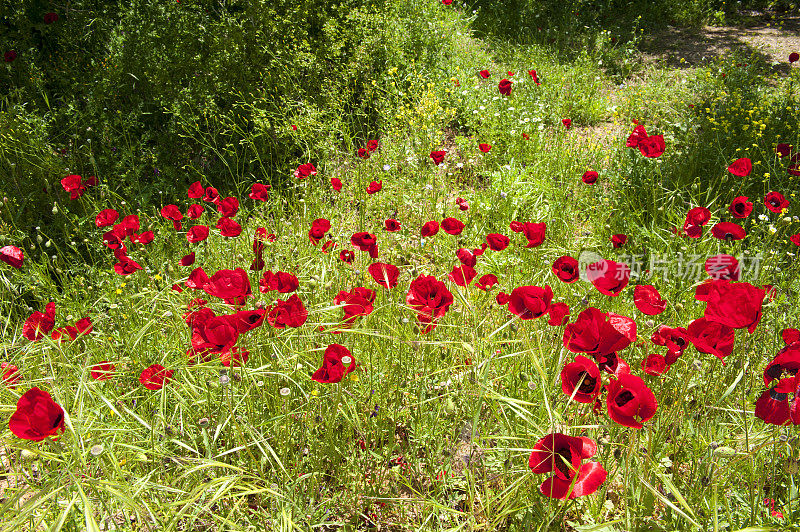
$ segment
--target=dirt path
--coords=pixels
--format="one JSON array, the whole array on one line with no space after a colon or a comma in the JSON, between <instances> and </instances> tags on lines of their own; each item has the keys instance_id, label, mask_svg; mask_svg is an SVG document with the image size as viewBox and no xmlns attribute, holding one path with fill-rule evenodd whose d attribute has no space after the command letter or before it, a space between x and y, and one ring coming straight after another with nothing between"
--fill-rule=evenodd
<instances>
[{"instance_id":1,"label":"dirt path","mask_svg":"<svg viewBox=\"0 0 800 532\"><path fill-rule=\"evenodd\" d=\"M642 49L647 59L654 61L664 60L668 66L679 68L689 68L714 59L731 50L738 49L749 53L754 52L766 62L774 65L775 71L788 72L788 55L793 52L800 52L800 16L785 16L778 19L763 15L752 15L740 26L707 26L697 29L685 29L668 26L662 31L653 33L645 38Z\"/></svg>"}]
</instances>

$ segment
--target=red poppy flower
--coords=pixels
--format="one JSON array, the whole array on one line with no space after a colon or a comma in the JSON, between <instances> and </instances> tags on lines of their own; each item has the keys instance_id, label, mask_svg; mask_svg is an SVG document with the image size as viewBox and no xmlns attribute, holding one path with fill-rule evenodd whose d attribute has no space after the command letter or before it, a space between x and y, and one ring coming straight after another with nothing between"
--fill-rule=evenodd
<instances>
[{"instance_id":1,"label":"red poppy flower","mask_svg":"<svg viewBox=\"0 0 800 532\"><path fill-rule=\"evenodd\" d=\"M64 423L65 413L62 407L54 402L50 394L38 388L34 387L21 396L17 402L16 409L9 420L9 430L19 438L37 442L42 441L50 436L57 436L59 432L64 432Z\"/></svg>"},{"instance_id":2,"label":"red poppy flower","mask_svg":"<svg viewBox=\"0 0 800 532\"><path fill-rule=\"evenodd\" d=\"M197 199L202 198L205 194L205 189L202 185L200 181L196 181L190 185L187 192L188 198L193 199Z\"/></svg>"},{"instance_id":3,"label":"red poppy flower","mask_svg":"<svg viewBox=\"0 0 800 532\"><path fill-rule=\"evenodd\" d=\"M181 258L179 262L181 266L187 267L193 265L195 261L195 253L193 252L189 254L188 254Z\"/></svg>"},{"instance_id":4,"label":"red poppy flower","mask_svg":"<svg viewBox=\"0 0 800 532\"><path fill-rule=\"evenodd\" d=\"M746 177L751 173L752 169L752 161L748 158L739 158L728 166L728 171L735 176L740 177Z\"/></svg>"},{"instance_id":5,"label":"red poppy flower","mask_svg":"<svg viewBox=\"0 0 800 532\"><path fill-rule=\"evenodd\" d=\"M440 226L438 221L433 220L425 223L422 227L420 232L421 236L426 238L433 236L438 233Z\"/></svg>"},{"instance_id":6,"label":"red poppy flower","mask_svg":"<svg viewBox=\"0 0 800 532\"><path fill-rule=\"evenodd\" d=\"M19 382L21 378L18 366L5 362L0 363L0 383L9 388L14 389Z\"/></svg>"},{"instance_id":7,"label":"red poppy flower","mask_svg":"<svg viewBox=\"0 0 800 532\"><path fill-rule=\"evenodd\" d=\"M139 234L135 233L129 237L132 243L137 243L142 245L146 245L150 243L154 240L154 235L153 231L146 231Z\"/></svg>"},{"instance_id":8,"label":"red poppy flower","mask_svg":"<svg viewBox=\"0 0 800 532\"><path fill-rule=\"evenodd\" d=\"M590 170L591 171L587 171L582 175L582 179L583 183L588 184L593 184L597 181L598 177L598 172Z\"/></svg>"},{"instance_id":9,"label":"red poppy flower","mask_svg":"<svg viewBox=\"0 0 800 532\"><path fill-rule=\"evenodd\" d=\"M308 234L310 240L315 246L323 238L326 232L330 230L331 225L329 220L323 218L319 218L314 220Z\"/></svg>"},{"instance_id":10,"label":"red poppy flower","mask_svg":"<svg viewBox=\"0 0 800 532\"><path fill-rule=\"evenodd\" d=\"M370 155L369 151L365 148L359 148L357 153L358 157L366 159L368 159Z\"/></svg>"},{"instance_id":11,"label":"red poppy flower","mask_svg":"<svg viewBox=\"0 0 800 532\"><path fill-rule=\"evenodd\" d=\"M115 272L119 275L129 275L143 268L138 263L125 254L121 254L118 258L117 256L118 262L114 264L114 268Z\"/></svg>"},{"instance_id":12,"label":"red poppy flower","mask_svg":"<svg viewBox=\"0 0 800 532\"><path fill-rule=\"evenodd\" d=\"M331 344L326 349L324 354L322 366L312 375L311 379L321 383L338 383L348 374L355 370L356 364L351 352L345 347L339 344Z\"/></svg>"},{"instance_id":13,"label":"red poppy flower","mask_svg":"<svg viewBox=\"0 0 800 532\"><path fill-rule=\"evenodd\" d=\"M441 225L441 229L445 232L451 235L460 235L465 227L465 224L456 218L449 217L442 220Z\"/></svg>"},{"instance_id":14,"label":"red poppy flower","mask_svg":"<svg viewBox=\"0 0 800 532\"><path fill-rule=\"evenodd\" d=\"M777 213L783 212L783 210L788 208L790 204L785 198L782 194L773 191L767 194L764 199L764 203L770 211Z\"/></svg>"},{"instance_id":15,"label":"red poppy flower","mask_svg":"<svg viewBox=\"0 0 800 532\"><path fill-rule=\"evenodd\" d=\"M18 55L16 51L12 50L9 50L4 53L4 62L9 63L13 62L16 59Z\"/></svg>"},{"instance_id":16,"label":"red poppy flower","mask_svg":"<svg viewBox=\"0 0 800 532\"><path fill-rule=\"evenodd\" d=\"M140 221L138 215L129 215L124 217L119 225L124 231L123 239L125 235L129 236L140 230ZM115 231L117 226L115 226Z\"/></svg>"},{"instance_id":17,"label":"red poppy flower","mask_svg":"<svg viewBox=\"0 0 800 532\"><path fill-rule=\"evenodd\" d=\"M0 261L2 261L17 269L22 267L24 260L24 256L23 252L20 248L9 245L0 248Z\"/></svg>"},{"instance_id":18,"label":"red poppy flower","mask_svg":"<svg viewBox=\"0 0 800 532\"><path fill-rule=\"evenodd\" d=\"M70 199L73 200L80 198L86 190L82 183L82 177L79 175L69 175L61 180L61 183L64 190L70 194Z\"/></svg>"},{"instance_id":19,"label":"red poppy flower","mask_svg":"<svg viewBox=\"0 0 800 532\"><path fill-rule=\"evenodd\" d=\"M536 286L523 286L515 288L510 295L508 306L510 312L518 316L522 320L526 320L538 318L547 313L553 298L553 293L550 286L546 285L544 288Z\"/></svg>"},{"instance_id":20,"label":"red poppy flower","mask_svg":"<svg viewBox=\"0 0 800 532\"><path fill-rule=\"evenodd\" d=\"M456 200L456 204L461 211L465 211L469 209L469 205L467 201L465 199L461 198L457 198Z\"/></svg>"},{"instance_id":21,"label":"red poppy flower","mask_svg":"<svg viewBox=\"0 0 800 532\"><path fill-rule=\"evenodd\" d=\"M351 244L360 250L369 253L370 257L374 259L378 257L378 252L376 236L373 234L366 232L359 232L351 235Z\"/></svg>"},{"instance_id":22,"label":"red poppy flower","mask_svg":"<svg viewBox=\"0 0 800 532\"><path fill-rule=\"evenodd\" d=\"M484 69L479 72L479 74L482 78L487 79L491 76L490 75L489 71Z\"/></svg>"},{"instance_id":23,"label":"red poppy flower","mask_svg":"<svg viewBox=\"0 0 800 532\"><path fill-rule=\"evenodd\" d=\"M418 321L425 326L422 330L423 334L429 332L436 327L438 319L446 313L455 300L444 283L431 276L420 275L412 281L406 296L406 303L417 312Z\"/></svg>"},{"instance_id":24,"label":"red poppy flower","mask_svg":"<svg viewBox=\"0 0 800 532\"><path fill-rule=\"evenodd\" d=\"M565 303L559 302L557 303L552 303L548 311L549 316L548 325L553 326L561 326L567 324L570 314L570 307Z\"/></svg>"},{"instance_id":25,"label":"red poppy flower","mask_svg":"<svg viewBox=\"0 0 800 532\"><path fill-rule=\"evenodd\" d=\"M498 87L500 94L507 96L511 95L512 87L512 82L505 78L499 82Z\"/></svg>"},{"instance_id":26,"label":"red poppy flower","mask_svg":"<svg viewBox=\"0 0 800 532\"><path fill-rule=\"evenodd\" d=\"M299 287L299 281L296 276L288 272L279 271L274 273L272 271L268 271L263 274L263 276L259 282L259 289L261 293L267 293L274 290L280 293L290 293L296 291Z\"/></svg>"},{"instance_id":27,"label":"red poppy flower","mask_svg":"<svg viewBox=\"0 0 800 532\"><path fill-rule=\"evenodd\" d=\"M173 221L174 230L178 231L181 229L181 225L180 220L182 220L184 216L180 211L176 205L172 204L165 206L161 208L160 212L161 216L165 218Z\"/></svg>"},{"instance_id":28,"label":"red poppy flower","mask_svg":"<svg viewBox=\"0 0 800 532\"><path fill-rule=\"evenodd\" d=\"M366 143L366 148L371 152L375 151L379 147L379 143L378 140L372 139Z\"/></svg>"},{"instance_id":29,"label":"red poppy flower","mask_svg":"<svg viewBox=\"0 0 800 532\"><path fill-rule=\"evenodd\" d=\"M210 295L222 299L227 303L231 305L243 305L248 297L252 297L251 287L248 275L244 269L237 268L233 270L227 269L220 270L213 274L203 288L204 291Z\"/></svg>"},{"instance_id":30,"label":"red poppy flower","mask_svg":"<svg viewBox=\"0 0 800 532\"><path fill-rule=\"evenodd\" d=\"M308 313L302 302L297 294L293 294L286 301L278 300L276 305L270 309L267 318L270 325L277 329L282 329L288 327L300 327L307 321Z\"/></svg>"},{"instance_id":31,"label":"red poppy flower","mask_svg":"<svg viewBox=\"0 0 800 532\"><path fill-rule=\"evenodd\" d=\"M355 257L354 254L351 250L341 250L339 256L340 260L341 260L346 263L351 264Z\"/></svg>"},{"instance_id":32,"label":"red poppy flower","mask_svg":"<svg viewBox=\"0 0 800 532\"><path fill-rule=\"evenodd\" d=\"M652 376L659 376L666 372L669 368L663 355L657 354L649 354L646 359L642 360L641 367L643 372Z\"/></svg>"},{"instance_id":33,"label":"red poppy flower","mask_svg":"<svg viewBox=\"0 0 800 532\"><path fill-rule=\"evenodd\" d=\"M486 235L486 240L488 247L494 251L501 251L507 248L510 242L509 238L504 235L495 233L491 233Z\"/></svg>"},{"instance_id":34,"label":"red poppy flower","mask_svg":"<svg viewBox=\"0 0 800 532\"><path fill-rule=\"evenodd\" d=\"M330 183L333 189L338 192L339 191L343 188L343 184L339 178L330 178Z\"/></svg>"},{"instance_id":35,"label":"red poppy flower","mask_svg":"<svg viewBox=\"0 0 800 532\"><path fill-rule=\"evenodd\" d=\"M219 203L220 197L218 190L216 188L209 186L205 190L203 197L203 201L215 204Z\"/></svg>"},{"instance_id":36,"label":"red poppy flower","mask_svg":"<svg viewBox=\"0 0 800 532\"><path fill-rule=\"evenodd\" d=\"M385 288L390 289L397 286L399 273L399 269L394 265L378 262L371 264L367 269L368 272L377 283Z\"/></svg>"},{"instance_id":37,"label":"red poppy flower","mask_svg":"<svg viewBox=\"0 0 800 532\"><path fill-rule=\"evenodd\" d=\"M239 202L238 198L234 197L226 197L220 201L217 205L218 212L222 218L231 218L235 216L238 212L239 208Z\"/></svg>"},{"instance_id":38,"label":"red poppy flower","mask_svg":"<svg viewBox=\"0 0 800 532\"><path fill-rule=\"evenodd\" d=\"M797 234L790 236L789 240L794 244L798 246L800 246L800 233L798 234Z\"/></svg>"},{"instance_id":39,"label":"red poppy flower","mask_svg":"<svg viewBox=\"0 0 800 532\"><path fill-rule=\"evenodd\" d=\"M208 226L202 225L198 225L192 227L187 233L187 239L189 243L198 243L204 241L209 235L210 230Z\"/></svg>"},{"instance_id":40,"label":"red poppy flower","mask_svg":"<svg viewBox=\"0 0 800 532\"><path fill-rule=\"evenodd\" d=\"M593 307L589 307L579 314L575 322L567 325L565 329L562 342L564 346L572 352L580 353L605 354L622 350L635 341L637 337L635 320L612 313L607 314Z\"/></svg>"},{"instance_id":41,"label":"red poppy flower","mask_svg":"<svg viewBox=\"0 0 800 532\"><path fill-rule=\"evenodd\" d=\"M780 383L774 387L764 391L756 402L754 414L766 423L777 425L786 425L790 423L790 408L788 398L788 392L791 391L791 378L787 378L785 383Z\"/></svg>"},{"instance_id":42,"label":"red poppy flower","mask_svg":"<svg viewBox=\"0 0 800 532\"><path fill-rule=\"evenodd\" d=\"M112 225L116 222L119 217L119 214L116 210L108 208L101 211L96 215L95 223L98 228Z\"/></svg>"},{"instance_id":43,"label":"red poppy flower","mask_svg":"<svg viewBox=\"0 0 800 532\"><path fill-rule=\"evenodd\" d=\"M209 282L209 277L201 266L193 270L190 274L186 282L186 287L193 289L200 290L204 289L205 284Z\"/></svg>"},{"instance_id":44,"label":"red poppy flower","mask_svg":"<svg viewBox=\"0 0 800 532\"><path fill-rule=\"evenodd\" d=\"M776 147L776 153L782 158L790 155L792 149L792 145L785 143L779 143Z\"/></svg>"},{"instance_id":45,"label":"red poppy flower","mask_svg":"<svg viewBox=\"0 0 800 532\"><path fill-rule=\"evenodd\" d=\"M311 163L305 163L298 166L294 173L294 177L298 179L305 179L311 176L317 175L317 170L315 166Z\"/></svg>"},{"instance_id":46,"label":"red poppy flower","mask_svg":"<svg viewBox=\"0 0 800 532\"><path fill-rule=\"evenodd\" d=\"M529 70L528 73L529 74L536 85L540 85L540 82L538 78L537 71L535 70Z\"/></svg>"},{"instance_id":47,"label":"red poppy flower","mask_svg":"<svg viewBox=\"0 0 800 532\"><path fill-rule=\"evenodd\" d=\"M139 377L139 382L146 388L150 390L159 390L163 388L164 384L170 381L174 373L174 370L168 370L159 364L153 364L142 371Z\"/></svg>"},{"instance_id":48,"label":"red poppy flower","mask_svg":"<svg viewBox=\"0 0 800 532\"><path fill-rule=\"evenodd\" d=\"M528 241L526 247L529 248L537 247L542 244L545 238L546 228L547 228L546 223L537 223L527 222L522 225L522 231L525 237Z\"/></svg>"},{"instance_id":49,"label":"red poppy flower","mask_svg":"<svg viewBox=\"0 0 800 532\"><path fill-rule=\"evenodd\" d=\"M590 458L596 454L597 450L596 443L587 437L572 437L559 433L552 433L543 437L535 444L529 459L528 465L532 472L536 474L554 473L558 477L562 479L571 479L579 470L582 460Z\"/></svg>"},{"instance_id":50,"label":"red poppy flower","mask_svg":"<svg viewBox=\"0 0 800 532\"><path fill-rule=\"evenodd\" d=\"M242 230L241 226L234 220L232 218L222 217L218 221L215 227L220 230L220 234L225 237L236 237L240 235Z\"/></svg>"},{"instance_id":51,"label":"red poppy flower","mask_svg":"<svg viewBox=\"0 0 800 532\"><path fill-rule=\"evenodd\" d=\"M595 442L587 438L577 438L558 433L554 433L546 436L537 442L529 458L529 468L535 473L555 473L540 485L540 492L545 496L558 499L570 499L594 493L607 478L607 473L598 462L591 462L581 465L583 459L589 458L595 454L597 449Z\"/></svg>"},{"instance_id":52,"label":"red poppy flower","mask_svg":"<svg viewBox=\"0 0 800 532\"><path fill-rule=\"evenodd\" d=\"M109 380L113 378L115 373L115 365L107 361L104 361L94 365L90 369L90 374L92 379L99 380Z\"/></svg>"},{"instance_id":53,"label":"red poppy flower","mask_svg":"<svg viewBox=\"0 0 800 532\"><path fill-rule=\"evenodd\" d=\"M734 329L728 326L716 322L710 321L705 318L699 318L691 322L687 329L691 341L699 352L708 354L712 354L724 362L724 358L732 353L735 337Z\"/></svg>"},{"instance_id":54,"label":"red poppy flower","mask_svg":"<svg viewBox=\"0 0 800 532\"><path fill-rule=\"evenodd\" d=\"M740 196L735 198L731 204L728 208L729 213L734 217L740 219L748 217L752 211L753 207L753 203L748 201L748 197Z\"/></svg>"},{"instance_id":55,"label":"red poppy flower","mask_svg":"<svg viewBox=\"0 0 800 532\"><path fill-rule=\"evenodd\" d=\"M454 0L442 0L442 4L445 5L451 5L453 1Z\"/></svg>"},{"instance_id":56,"label":"red poppy flower","mask_svg":"<svg viewBox=\"0 0 800 532\"><path fill-rule=\"evenodd\" d=\"M657 409L657 404L654 394L641 378L630 374L625 374L613 379L607 387L608 392L607 401L607 411L610 418L621 425L639 429L643 427L642 423L646 422L653 417Z\"/></svg>"},{"instance_id":57,"label":"red poppy flower","mask_svg":"<svg viewBox=\"0 0 800 532\"><path fill-rule=\"evenodd\" d=\"M579 264L577 260L570 256L562 256L555 260L551 268L553 273L562 281L566 283L572 283L578 280L580 272L579 271Z\"/></svg>"},{"instance_id":58,"label":"red poppy flower","mask_svg":"<svg viewBox=\"0 0 800 532\"><path fill-rule=\"evenodd\" d=\"M636 125L633 130L631 134L627 139L626 143L626 147L633 148L637 148L641 141L645 140L648 136L645 127L641 125Z\"/></svg>"},{"instance_id":59,"label":"red poppy flower","mask_svg":"<svg viewBox=\"0 0 800 532\"><path fill-rule=\"evenodd\" d=\"M649 315L657 315L663 312L666 307L667 301L663 300L655 287L651 285L637 285L634 289L634 303L637 309L644 314Z\"/></svg>"},{"instance_id":60,"label":"red poppy flower","mask_svg":"<svg viewBox=\"0 0 800 532\"><path fill-rule=\"evenodd\" d=\"M788 375L794 378L800 369L800 347L794 344L790 344L781 349L775 357L765 368L763 372L763 381L766 387L774 380L783 379L784 375ZM787 393L793 390L787 390Z\"/></svg>"},{"instance_id":61,"label":"red poppy flower","mask_svg":"<svg viewBox=\"0 0 800 532\"><path fill-rule=\"evenodd\" d=\"M566 119L562 119L562 123L564 126L566 130L569 130L571 128L572 124L572 120L568 118L564 118Z\"/></svg>"},{"instance_id":62,"label":"red poppy flower","mask_svg":"<svg viewBox=\"0 0 800 532\"><path fill-rule=\"evenodd\" d=\"M707 304L704 314L704 318L735 328L748 328L748 332L753 333L762 316L762 304L766 291L762 288L758 288L746 282L734 283L720 280L711 282L707 297Z\"/></svg>"},{"instance_id":63,"label":"red poppy flower","mask_svg":"<svg viewBox=\"0 0 800 532\"><path fill-rule=\"evenodd\" d=\"M642 155L649 158L656 158L662 155L665 150L665 144L663 136L659 135L653 135L639 141L638 147Z\"/></svg>"},{"instance_id":64,"label":"red poppy flower","mask_svg":"<svg viewBox=\"0 0 800 532\"><path fill-rule=\"evenodd\" d=\"M793 328L785 328L781 333L782 339L786 345L791 345L796 343L800 343L800 330Z\"/></svg>"},{"instance_id":65,"label":"red poppy flower","mask_svg":"<svg viewBox=\"0 0 800 532\"><path fill-rule=\"evenodd\" d=\"M796 52L793 52L789 54L789 62L790 64L796 62L800 59L800 53Z\"/></svg>"},{"instance_id":66,"label":"red poppy flower","mask_svg":"<svg viewBox=\"0 0 800 532\"><path fill-rule=\"evenodd\" d=\"M434 162L437 165L441 165L444 160L445 154L446 156L446 151L442 150L440 151L432 151L429 156Z\"/></svg>"},{"instance_id":67,"label":"red poppy flower","mask_svg":"<svg viewBox=\"0 0 800 532\"><path fill-rule=\"evenodd\" d=\"M594 285L597 290L606 295L614 297L619 295L623 289L627 286L630 276L630 269L627 264L608 260L601 260L601 261L588 265L586 273L588 280Z\"/></svg>"},{"instance_id":68,"label":"red poppy flower","mask_svg":"<svg viewBox=\"0 0 800 532\"><path fill-rule=\"evenodd\" d=\"M192 333L192 347L196 354L217 354L233 348L240 334L239 327L242 321L237 315L223 316L215 316L209 308L205 307L195 312L191 319Z\"/></svg>"},{"instance_id":69,"label":"red poppy flower","mask_svg":"<svg viewBox=\"0 0 800 532\"><path fill-rule=\"evenodd\" d=\"M737 224L730 222L719 222L712 227L712 235L719 240L732 241L740 240L746 237L746 233L742 227Z\"/></svg>"},{"instance_id":70,"label":"red poppy flower","mask_svg":"<svg viewBox=\"0 0 800 532\"><path fill-rule=\"evenodd\" d=\"M510 295L505 293L501 291L496 295L495 299L498 304L502 306L506 305L510 299Z\"/></svg>"},{"instance_id":71,"label":"red poppy flower","mask_svg":"<svg viewBox=\"0 0 800 532\"><path fill-rule=\"evenodd\" d=\"M458 286L465 287L470 284L477 274L477 272L471 266L463 265L464 264L454 267L447 277Z\"/></svg>"},{"instance_id":72,"label":"red poppy flower","mask_svg":"<svg viewBox=\"0 0 800 532\"><path fill-rule=\"evenodd\" d=\"M696 207L688 211L683 228L687 235L692 238L698 238L701 236L702 232L701 226L705 225L709 222L711 215L710 210L704 207Z\"/></svg>"},{"instance_id":73,"label":"red poppy flower","mask_svg":"<svg viewBox=\"0 0 800 532\"><path fill-rule=\"evenodd\" d=\"M584 356L577 355L574 362L565 365L560 374L563 392L577 402L584 403L592 403L599 395L602 388L602 380L600 376L600 371L595 362Z\"/></svg>"},{"instance_id":74,"label":"red poppy flower","mask_svg":"<svg viewBox=\"0 0 800 532\"><path fill-rule=\"evenodd\" d=\"M487 291L499 283L497 277L493 274L487 274L480 277L478 281L474 286L481 290Z\"/></svg>"},{"instance_id":75,"label":"red poppy flower","mask_svg":"<svg viewBox=\"0 0 800 532\"><path fill-rule=\"evenodd\" d=\"M737 259L730 255L720 254L708 258L705 262L705 270L714 280L731 280L736 281L740 279L741 267Z\"/></svg>"},{"instance_id":76,"label":"red poppy flower","mask_svg":"<svg viewBox=\"0 0 800 532\"><path fill-rule=\"evenodd\" d=\"M651 335L651 341L656 345L665 346L668 348L666 358L666 362L670 365L674 364L688 347L691 341L691 337L686 328L680 327L673 328L662 325Z\"/></svg>"},{"instance_id":77,"label":"red poppy flower","mask_svg":"<svg viewBox=\"0 0 800 532\"><path fill-rule=\"evenodd\" d=\"M491 149L493 147L489 144L484 143L480 143L479 146L480 151L484 153L488 153Z\"/></svg>"},{"instance_id":78,"label":"red poppy flower","mask_svg":"<svg viewBox=\"0 0 800 532\"><path fill-rule=\"evenodd\" d=\"M376 291L362 287L355 287L350 292L342 291L339 292L333 302L336 305L341 305L344 311L344 322L346 326L350 326L359 316L368 316L373 310L373 303L376 297Z\"/></svg>"},{"instance_id":79,"label":"red poppy flower","mask_svg":"<svg viewBox=\"0 0 800 532\"><path fill-rule=\"evenodd\" d=\"M623 234L614 234L611 238L612 246L616 249L622 247L627 243L628 239L627 235Z\"/></svg>"},{"instance_id":80,"label":"red poppy flower","mask_svg":"<svg viewBox=\"0 0 800 532\"><path fill-rule=\"evenodd\" d=\"M391 232L396 232L401 230L401 225L399 221L395 219L386 219L384 223L385 230Z\"/></svg>"},{"instance_id":81,"label":"red poppy flower","mask_svg":"<svg viewBox=\"0 0 800 532\"><path fill-rule=\"evenodd\" d=\"M43 19L44 23L49 25L59 20L59 16L57 13L53 12L49 12L44 14Z\"/></svg>"},{"instance_id":82,"label":"red poppy flower","mask_svg":"<svg viewBox=\"0 0 800 532\"><path fill-rule=\"evenodd\" d=\"M382 190L382 181L372 181L369 185L366 191L368 195L369 194L373 194Z\"/></svg>"}]
</instances>

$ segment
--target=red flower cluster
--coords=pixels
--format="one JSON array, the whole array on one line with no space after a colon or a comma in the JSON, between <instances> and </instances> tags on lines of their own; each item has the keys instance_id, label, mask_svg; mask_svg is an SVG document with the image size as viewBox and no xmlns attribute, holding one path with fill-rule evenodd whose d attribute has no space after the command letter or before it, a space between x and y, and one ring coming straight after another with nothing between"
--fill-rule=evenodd
<instances>
[{"instance_id":1,"label":"red flower cluster","mask_svg":"<svg viewBox=\"0 0 800 532\"><path fill-rule=\"evenodd\" d=\"M583 463L583 461L592 457L597 453L597 445L593 440L583 437L573 437L560 433L551 433L540 439L535 445L529 458L528 465L532 472L536 474L554 473L540 485L539 490L545 496L558 499L570 499L595 493L607 478L607 473L599 462L591 462Z\"/></svg>"}]
</instances>

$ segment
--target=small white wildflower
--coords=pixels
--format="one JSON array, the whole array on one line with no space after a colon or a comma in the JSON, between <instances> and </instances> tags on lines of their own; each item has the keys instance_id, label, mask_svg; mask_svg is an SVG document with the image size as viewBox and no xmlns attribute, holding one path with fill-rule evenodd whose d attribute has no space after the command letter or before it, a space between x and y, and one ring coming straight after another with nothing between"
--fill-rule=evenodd
<instances>
[{"instance_id":1,"label":"small white wildflower","mask_svg":"<svg viewBox=\"0 0 800 532\"><path fill-rule=\"evenodd\" d=\"M482 105L480 106L479 107L480 110L485 110L485 106Z\"/></svg>"},{"instance_id":2,"label":"small white wildflower","mask_svg":"<svg viewBox=\"0 0 800 532\"><path fill-rule=\"evenodd\" d=\"M220 375L219 380L220 384L225 385L229 384L230 382L230 377L227 375Z\"/></svg>"},{"instance_id":3,"label":"small white wildflower","mask_svg":"<svg viewBox=\"0 0 800 532\"><path fill-rule=\"evenodd\" d=\"M90 453L94 456L98 456L103 453L104 449L103 445L99 444L95 445L93 445L90 449Z\"/></svg>"},{"instance_id":4,"label":"small white wildflower","mask_svg":"<svg viewBox=\"0 0 800 532\"><path fill-rule=\"evenodd\" d=\"M291 392L290 388L286 387L284 387L279 390L279 394L282 396L288 396Z\"/></svg>"},{"instance_id":5,"label":"small white wildflower","mask_svg":"<svg viewBox=\"0 0 800 532\"><path fill-rule=\"evenodd\" d=\"M352 362L352 358L349 356L344 356L343 358L342 356L341 362L346 365L351 363Z\"/></svg>"},{"instance_id":6,"label":"small white wildflower","mask_svg":"<svg viewBox=\"0 0 800 532\"><path fill-rule=\"evenodd\" d=\"M766 221L770 218L764 214L759 214L758 217L759 220L762 221Z\"/></svg>"},{"instance_id":7,"label":"small white wildflower","mask_svg":"<svg viewBox=\"0 0 800 532\"><path fill-rule=\"evenodd\" d=\"M462 168L463 167L463 163L459 162L460 163L456 163L456 167L458 168Z\"/></svg>"},{"instance_id":8,"label":"small white wildflower","mask_svg":"<svg viewBox=\"0 0 800 532\"><path fill-rule=\"evenodd\" d=\"M383 170L387 172L391 169L391 166L389 164L385 164L383 167Z\"/></svg>"}]
</instances>

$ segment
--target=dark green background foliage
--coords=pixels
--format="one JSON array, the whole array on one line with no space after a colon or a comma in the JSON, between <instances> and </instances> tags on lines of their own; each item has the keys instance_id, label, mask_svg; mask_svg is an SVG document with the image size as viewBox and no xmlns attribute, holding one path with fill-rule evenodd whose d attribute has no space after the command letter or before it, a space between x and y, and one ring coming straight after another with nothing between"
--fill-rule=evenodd
<instances>
[{"instance_id":1,"label":"dark green background foliage","mask_svg":"<svg viewBox=\"0 0 800 532\"><path fill-rule=\"evenodd\" d=\"M323 160L351 140L368 138L382 128L384 96L378 83L392 65L406 72L412 58L434 65L448 59L448 45L422 23L431 7L400 1L351 0L341 1L135 1L116 2L81 0L57 8L48 1L28 0L22 3L5 0L0 5L0 41L20 55L0 68L0 131L5 145L0 150L0 169L5 175L2 192L25 204L42 207L18 216L32 225L41 223L41 211L51 208L58 180L69 173L98 176L103 189L141 202L183 195L187 184L198 179L226 191L243 191L253 180L280 186L300 162ZM60 20L48 26L42 19L48 11L56 11Z\"/></svg>"}]
</instances>

